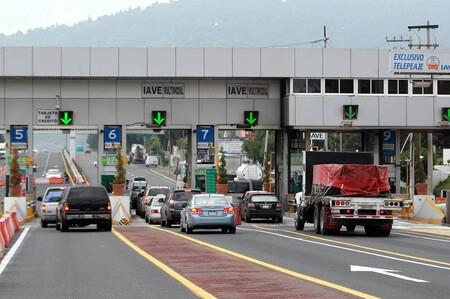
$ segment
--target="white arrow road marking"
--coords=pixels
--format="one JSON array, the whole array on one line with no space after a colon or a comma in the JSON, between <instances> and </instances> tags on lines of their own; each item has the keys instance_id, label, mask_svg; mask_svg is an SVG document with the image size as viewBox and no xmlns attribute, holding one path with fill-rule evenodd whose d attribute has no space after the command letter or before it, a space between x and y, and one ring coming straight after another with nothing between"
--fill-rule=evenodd
<instances>
[{"instance_id":1,"label":"white arrow road marking","mask_svg":"<svg viewBox=\"0 0 450 299\"><path fill-rule=\"evenodd\" d=\"M350 266L351 272L372 272L381 274L394 277L405 280L416 282L423 282L425 283L430 281L428 281L414 278L398 274L392 273L395 272L401 272L397 270L393 270L378 268L361 266L353 265Z\"/></svg>"}]
</instances>

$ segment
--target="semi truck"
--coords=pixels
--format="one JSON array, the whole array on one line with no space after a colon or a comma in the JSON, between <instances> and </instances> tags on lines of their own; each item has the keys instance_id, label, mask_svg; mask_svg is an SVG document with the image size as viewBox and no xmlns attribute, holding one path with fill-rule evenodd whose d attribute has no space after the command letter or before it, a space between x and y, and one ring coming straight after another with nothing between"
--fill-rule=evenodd
<instances>
[{"instance_id":1,"label":"semi truck","mask_svg":"<svg viewBox=\"0 0 450 299\"><path fill-rule=\"evenodd\" d=\"M130 157L130 162L133 163L145 163L146 150L145 149L144 145L140 144L132 144L131 148Z\"/></svg>"},{"instance_id":2,"label":"semi truck","mask_svg":"<svg viewBox=\"0 0 450 299\"><path fill-rule=\"evenodd\" d=\"M389 236L396 213L401 212L403 201L391 198L388 170L387 166L373 165L373 157L371 153L353 152L324 152L304 151L303 156L304 165L303 170L303 195L297 206L297 211L295 217L295 230L303 230L305 223L313 223L315 233L320 234L338 234L341 228L345 226L347 231L353 232L356 226L363 226L366 234L372 236Z\"/></svg>"}]
</instances>

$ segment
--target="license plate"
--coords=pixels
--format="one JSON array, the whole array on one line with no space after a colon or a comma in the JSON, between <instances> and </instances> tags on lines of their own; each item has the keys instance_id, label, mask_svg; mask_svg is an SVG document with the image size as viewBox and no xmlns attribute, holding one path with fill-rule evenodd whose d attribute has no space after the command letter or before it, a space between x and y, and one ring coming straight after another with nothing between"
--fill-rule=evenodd
<instances>
[{"instance_id":1,"label":"license plate","mask_svg":"<svg viewBox=\"0 0 450 299\"><path fill-rule=\"evenodd\" d=\"M82 218L87 219L92 219L93 217L94 216L90 214L89 214L82 215Z\"/></svg>"},{"instance_id":2,"label":"license plate","mask_svg":"<svg viewBox=\"0 0 450 299\"><path fill-rule=\"evenodd\" d=\"M261 205L261 208L266 209L270 209L271 207L271 205Z\"/></svg>"},{"instance_id":3,"label":"license plate","mask_svg":"<svg viewBox=\"0 0 450 299\"><path fill-rule=\"evenodd\" d=\"M208 211L208 216L217 216L217 212L215 211L210 211L209 213Z\"/></svg>"}]
</instances>

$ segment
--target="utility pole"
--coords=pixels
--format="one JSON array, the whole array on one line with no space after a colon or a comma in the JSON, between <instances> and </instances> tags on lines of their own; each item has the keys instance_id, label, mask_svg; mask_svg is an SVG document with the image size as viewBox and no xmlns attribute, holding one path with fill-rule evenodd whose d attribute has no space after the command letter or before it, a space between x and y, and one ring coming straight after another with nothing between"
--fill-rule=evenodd
<instances>
[{"instance_id":1,"label":"utility pole","mask_svg":"<svg viewBox=\"0 0 450 299\"><path fill-rule=\"evenodd\" d=\"M326 26L323 27L324 31L324 36L323 40L324 44L324 48L327 48L327 43L329 39L327 35L327 31Z\"/></svg>"},{"instance_id":2,"label":"utility pole","mask_svg":"<svg viewBox=\"0 0 450 299\"><path fill-rule=\"evenodd\" d=\"M423 47L424 47L428 49L433 48L435 49L440 46L436 42L432 44L431 41L431 31L440 27L436 24L431 24L428 20L426 25L416 25L408 26L409 31L413 30L417 30L419 31L422 29L426 29L426 34L427 40L426 44L422 44L419 40L419 44L413 44L412 40L410 37L409 48L411 49L416 46L419 50Z\"/></svg>"},{"instance_id":3,"label":"utility pole","mask_svg":"<svg viewBox=\"0 0 450 299\"><path fill-rule=\"evenodd\" d=\"M386 42L389 43L404 43L408 42L410 45L412 42L412 40L410 36L409 39L404 39L403 36L400 36L400 38L398 38L395 36L392 38L386 37Z\"/></svg>"}]
</instances>

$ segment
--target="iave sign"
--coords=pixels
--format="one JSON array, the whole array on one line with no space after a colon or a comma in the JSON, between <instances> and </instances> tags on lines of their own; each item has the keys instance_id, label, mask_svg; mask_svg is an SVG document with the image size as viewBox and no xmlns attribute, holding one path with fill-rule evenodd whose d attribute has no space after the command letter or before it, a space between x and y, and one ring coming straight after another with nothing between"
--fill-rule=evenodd
<instances>
[{"instance_id":1,"label":"iave sign","mask_svg":"<svg viewBox=\"0 0 450 299\"><path fill-rule=\"evenodd\" d=\"M322 132L311 132L310 135L310 139L313 140L326 140L326 133Z\"/></svg>"}]
</instances>

